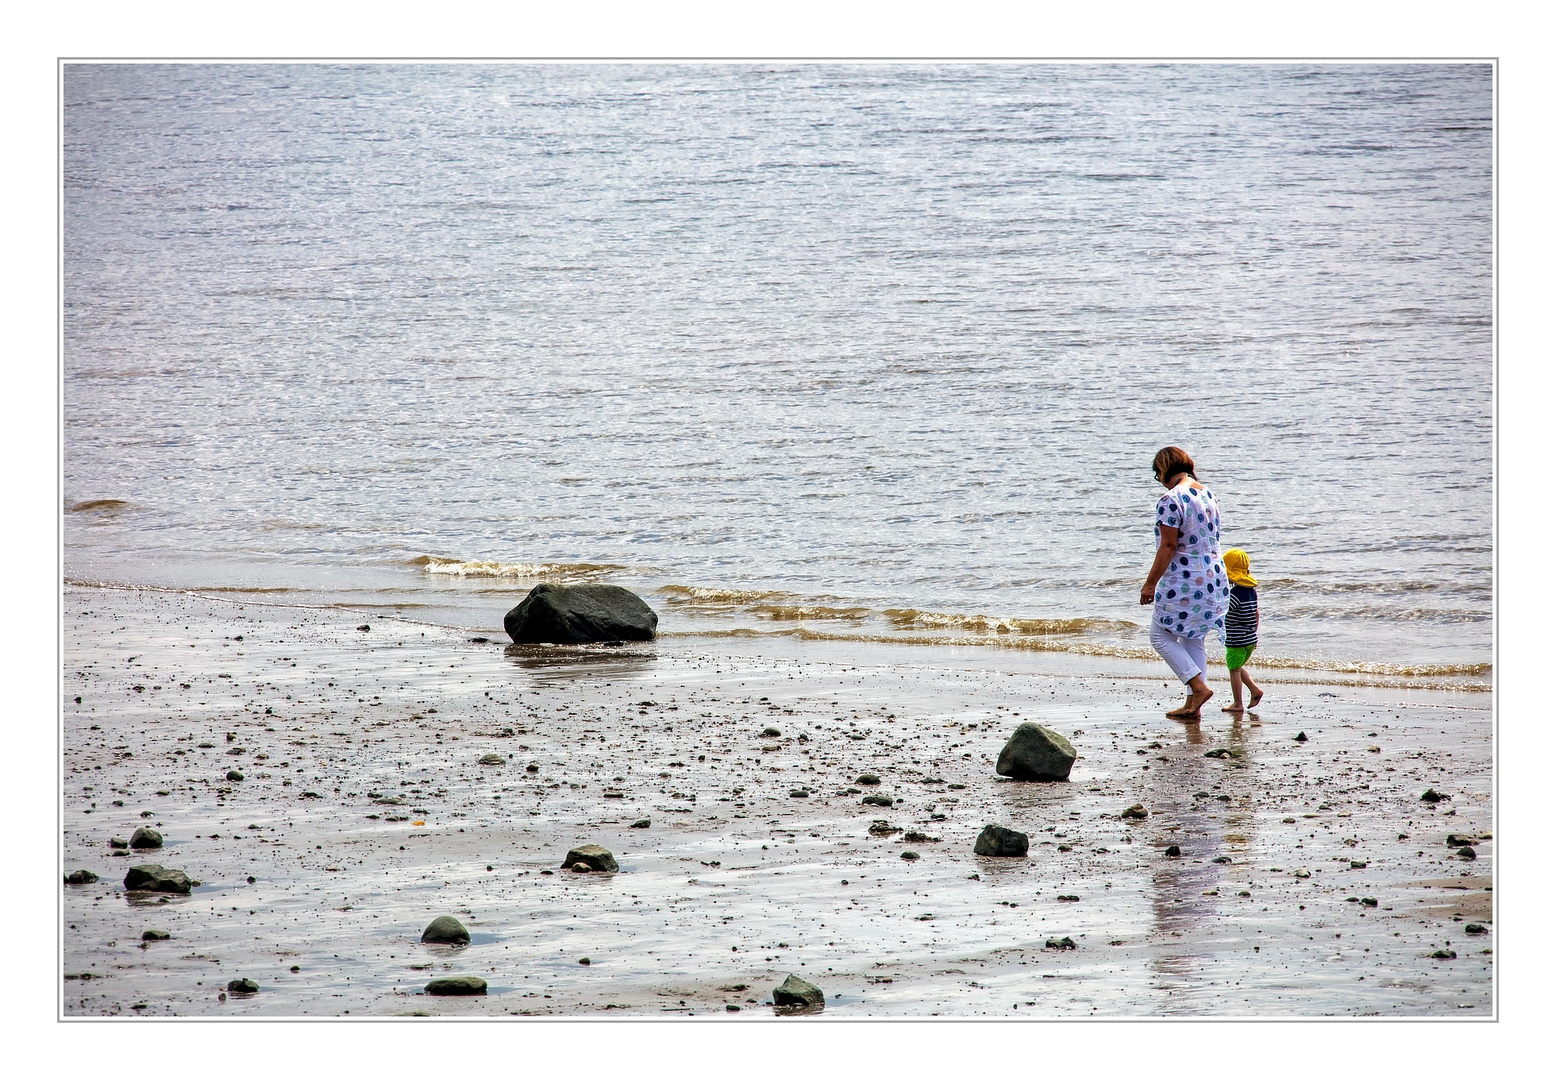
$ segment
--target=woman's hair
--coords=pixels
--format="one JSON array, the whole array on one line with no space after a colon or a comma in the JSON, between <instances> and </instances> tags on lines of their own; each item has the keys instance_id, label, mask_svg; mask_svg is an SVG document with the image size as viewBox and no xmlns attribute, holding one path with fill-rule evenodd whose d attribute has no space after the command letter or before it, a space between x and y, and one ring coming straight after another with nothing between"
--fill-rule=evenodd
<instances>
[{"instance_id":1,"label":"woman's hair","mask_svg":"<svg viewBox=\"0 0 1556 1080\"><path fill-rule=\"evenodd\" d=\"M1187 452L1175 446L1169 446L1158 451L1153 458L1153 468L1158 480L1163 482L1178 473L1185 473L1197 480L1194 462Z\"/></svg>"}]
</instances>

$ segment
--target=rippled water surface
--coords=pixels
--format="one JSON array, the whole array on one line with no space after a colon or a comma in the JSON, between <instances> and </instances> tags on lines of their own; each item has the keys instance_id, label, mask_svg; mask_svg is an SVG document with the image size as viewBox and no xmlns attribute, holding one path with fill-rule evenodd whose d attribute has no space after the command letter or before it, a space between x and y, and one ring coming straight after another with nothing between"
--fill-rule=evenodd
<instances>
[{"instance_id":1,"label":"rippled water surface","mask_svg":"<svg viewBox=\"0 0 1556 1080\"><path fill-rule=\"evenodd\" d=\"M65 574L80 579L193 588L271 589L280 602L339 603L483 629L539 579L610 580L644 592L671 633L769 632L1130 654L1147 646L1137 588L1151 559L1152 453L1165 443L1186 446L1222 505L1224 545L1246 547L1261 585L1265 661L1479 679L1492 658L1492 85L1489 65L412 66L67 66L63 81Z\"/></svg>"}]
</instances>

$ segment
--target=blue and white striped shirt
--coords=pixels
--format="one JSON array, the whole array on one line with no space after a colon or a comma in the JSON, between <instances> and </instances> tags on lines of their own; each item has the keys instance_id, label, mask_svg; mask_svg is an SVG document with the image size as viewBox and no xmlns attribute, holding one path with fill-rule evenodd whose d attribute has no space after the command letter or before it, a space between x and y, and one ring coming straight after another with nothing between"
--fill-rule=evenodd
<instances>
[{"instance_id":1,"label":"blue and white striped shirt","mask_svg":"<svg viewBox=\"0 0 1556 1080\"><path fill-rule=\"evenodd\" d=\"M1231 585L1229 604L1225 620L1225 644L1229 647L1250 647L1257 644L1257 628L1258 614L1256 589L1248 586Z\"/></svg>"}]
</instances>

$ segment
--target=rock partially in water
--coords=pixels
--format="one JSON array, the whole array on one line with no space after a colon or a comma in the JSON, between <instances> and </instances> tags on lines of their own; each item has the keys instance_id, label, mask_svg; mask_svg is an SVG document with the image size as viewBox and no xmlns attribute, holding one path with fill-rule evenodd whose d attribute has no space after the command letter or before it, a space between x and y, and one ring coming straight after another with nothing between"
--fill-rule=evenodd
<instances>
[{"instance_id":1,"label":"rock partially in water","mask_svg":"<svg viewBox=\"0 0 1556 1080\"><path fill-rule=\"evenodd\" d=\"M1478 843L1478 839L1468 836L1450 833L1445 840L1448 846L1457 847L1472 846Z\"/></svg>"},{"instance_id":2,"label":"rock partially in water","mask_svg":"<svg viewBox=\"0 0 1556 1080\"><path fill-rule=\"evenodd\" d=\"M505 615L504 626L511 639L518 644L571 644L653 640L656 634L658 616L641 598L621 587L607 584L561 585L544 582L535 586L522 602Z\"/></svg>"},{"instance_id":3,"label":"rock partially in water","mask_svg":"<svg viewBox=\"0 0 1556 1080\"><path fill-rule=\"evenodd\" d=\"M129 869L123 882L125 889L133 891L148 891L187 894L191 891L193 882L183 871L165 868L158 864L140 864Z\"/></svg>"},{"instance_id":4,"label":"rock partially in water","mask_svg":"<svg viewBox=\"0 0 1556 1080\"><path fill-rule=\"evenodd\" d=\"M1465 930L1468 935L1483 935L1488 933L1488 928L1480 923L1466 923Z\"/></svg>"},{"instance_id":5,"label":"rock partially in water","mask_svg":"<svg viewBox=\"0 0 1556 1080\"><path fill-rule=\"evenodd\" d=\"M1022 857L1027 855L1029 847L1029 837L1025 833L989 822L975 840L974 854L995 857Z\"/></svg>"},{"instance_id":6,"label":"rock partially in water","mask_svg":"<svg viewBox=\"0 0 1556 1080\"><path fill-rule=\"evenodd\" d=\"M449 976L433 979L424 986L424 993L434 996L462 996L485 995L487 991L487 985L484 979L473 976Z\"/></svg>"},{"instance_id":7,"label":"rock partially in water","mask_svg":"<svg viewBox=\"0 0 1556 1080\"><path fill-rule=\"evenodd\" d=\"M585 864L590 870L602 872L616 872L619 867L611 852L598 845L590 844L572 849L568 852L561 865L565 868L573 867L579 863Z\"/></svg>"},{"instance_id":8,"label":"rock partially in water","mask_svg":"<svg viewBox=\"0 0 1556 1080\"><path fill-rule=\"evenodd\" d=\"M143 941L150 941L169 940L171 936L169 931L161 929L150 929L143 931L141 937Z\"/></svg>"},{"instance_id":9,"label":"rock partially in water","mask_svg":"<svg viewBox=\"0 0 1556 1080\"><path fill-rule=\"evenodd\" d=\"M1062 950L1073 950L1078 947L1075 941L1069 936L1065 936L1061 938L1048 938L1045 944L1045 949Z\"/></svg>"},{"instance_id":10,"label":"rock partially in water","mask_svg":"<svg viewBox=\"0 0 1556 1080\"><path fill-rule=\"evenodd\" d=\"M1434 804L1451 798L1451 796L1436 792L1433 788L1428 788L1420 797L1420 801Z\"/></svg>"},{"instance_id":11,"label":"rock partially in water","mask_svg":"<svg viewBox=\"0 0 1556 1080\"><path fill-rule=\"evenodd\" d=\"M90 870L78 869L64 876L65 883L73 885L91 884L99 881L99 876Z\"/></svg>"},{"instance_id":12,"label":"rock partially in water","mask_svg":"<svg viewBox=\"0 0 1556 1080\"><path fill-rule=\"evenodd\" d=\"M470 944L470 934L464 925L454 916L444 915L436 918L426 927L420 939L422 943L445 944Z\"/></svg>"},{"instance_id":13,"label":"rock partially in water","mask_svg":"<svg viewBox=\"0 0 1556 1080\"><path fill-rule=\"evenodd\" d=\"M226 992L237 995L248 995L257 994L260 988L256 982L248 978L240 978L229 981Z\"/></svg>"},{"instance_id":14,"label":"rock partially in water","mask_svg":"<svg viewBox=\"0 0 1556 1080\"><path fill-rule=\"evenodd\" d=\"M137 828L130 838L129 845L130 849L155 849L163 846L163 837L157 830L143 826Z\"/></svg>"},{"instance_id":15,"label":"rock partially in water","mask_svg":"<svg viewBox=\"0 0 1556 1080\"><path fill-rule=\"evenodd\" d=\"M111 849L127 849L129 845L128 841L121 837L114 837L109 839L109 845Z\"/></svg>"},{"instance_id":16,"label":"rock partially in water","mask_svg":"<svg viewBox=\"0 0 1556 1080\"><path fill-rule=\"evenodd\" d=\"M861 801L862 805L872 805L886 807L892 806L894 800L890 796L879 794L871 794L863 797Z\"/></svg>"},{"instance_id":17,"label":"rock partially in water","mask_svg":"<svg viewBox=\"0 0 1556 1080\"><path fill-rule=\"evenodd\" d=\"M1127 808L1121 812L1120 817L1127 820L1145 820L1150 814L1142 804L1136 803Z\"/></svg>"},{"instance_id":18,"label":"rock partially in water","mask_svg":"<svg viewBox=\"0 0 1556 1080\"><path fill-rule=\"evenodd\" d=\"M824 994L817 986L790 973L781 985L773 990L773 1002L775 1006L790 1008L799 1007L815 1007L824 1005Z\"/></svg>"},{"instance_id":19,"label":"rock partially in water","mask_svg":"<svg viewBox=\"0 0 1556 1080\"><path fill-rule=\"evenodd\" d=\"M1073 745L1063 736L1049 728L1030 722L1024 722L1018 726L1000 753L996 765L996 773L1016 780L1037 781L1058 781L1067 779L1077 755Z\"/></svg>"},{"instance_id":20,"label":"rock partially in water","mask_svg":"<svg viewBox=\"0 0 1556 1080\"><path fill-rule=\"evenodd\" d=\"M651 825L651 821L647 817L633 822L630 826L632 828L648 829Z\"/></svg>"},{"instance_id":21,"label":"rock partially in water","mask_svg":"<svg viewBox=\"0 0 1556 1080\"><path fill-rule=\"evenodd\" d=\"M1456 959L1457 956L1456 951L1449 949L1440 949L1431 953L1431 958L1436 959Z\"/></svg>"},{"instance_id":22,"label":"rock partially in water","mask_svg":"<svg viewBox=\"0 0 1556 1080\"><path fill-rule=\"evenodd\" d=\"M492 752L483 755L478 759L478 764L485 765L502 765L506 763L506 759L504 755L500 753Z\"/></svg>"},{"instance_id":23,"label":"rock partially in water","mask_svg":"<svg viewBox=\"0 0 1556 1080\"><path fill-rule=\"evenodd\" d=\"M1476 859L1477 855L1475 849L1470 846L1466 845L1459 848L1456 854L1458 858L1471 861Z\"/></svg>"}]
</instances>

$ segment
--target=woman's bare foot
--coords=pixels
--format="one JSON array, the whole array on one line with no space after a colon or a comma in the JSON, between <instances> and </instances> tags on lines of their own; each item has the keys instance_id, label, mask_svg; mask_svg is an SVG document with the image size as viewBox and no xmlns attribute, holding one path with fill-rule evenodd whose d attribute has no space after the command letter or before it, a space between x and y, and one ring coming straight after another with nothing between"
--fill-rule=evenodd
<instances>
[{"instance_id":1,"label":"woman's bare foot","mask_svg":"<svg viewBox=\"0 0 1556 1080\"><path fill-rule=\"evenodd\" d=\"M1181 708L1165 713L1170 718L1184 720L1198 720L1200 716L1200 710L1213 696L1214 691L1207 687L1203 690L1191 690L1185 704Z\"/></svg>"},{"instance_id":2,"label":"woman's bare foot","mask_svg":"<svg viewBox=\"0 0 1556 1080\"><path fill-rule=\"evenodd\" d=\"M1235 713L1240 713L1244 712L1244 707L1239 703L1235 702L1222 708L1222 712Z\"/></svg>"}]
</instances>

